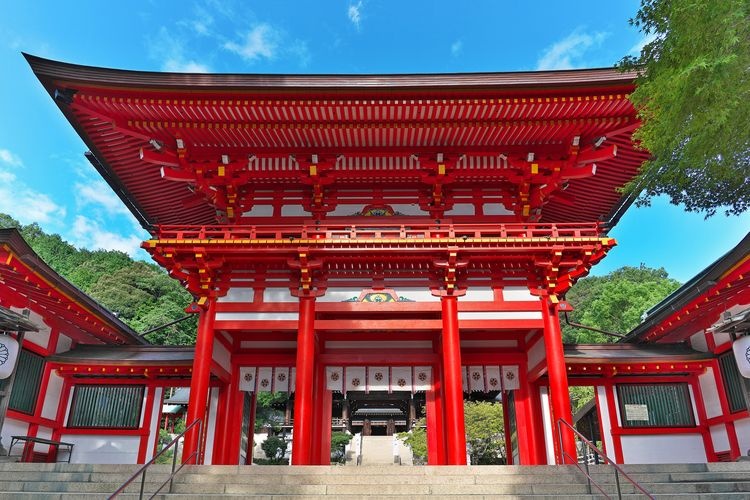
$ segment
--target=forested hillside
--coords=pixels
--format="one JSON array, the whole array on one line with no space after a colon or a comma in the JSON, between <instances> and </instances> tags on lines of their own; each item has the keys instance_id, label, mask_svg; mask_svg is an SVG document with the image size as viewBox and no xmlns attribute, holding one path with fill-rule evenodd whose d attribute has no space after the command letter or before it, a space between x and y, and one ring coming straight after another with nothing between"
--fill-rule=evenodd
<instances>
[{"instance_id":1,"label":"forested hillside","mask_svg":"<svg viewBox=\"0 0 750 500\"><path fill-rule=\"evenodd\" d=\"M192 298L177 281L171 278L160 268L154 264L133 260L124 252L113 251L77 249L57 235L46 234L37 224L23 225L6 214L0 214L0 228L17 227L22 235L42 260L73 284L112 311L122 320L139 333L185 316L184 308L191 302ZM195 317L145 336L149 341L156 344L194 344L197 314Z\"/></svg>"},{"instance_id":2,"label":"forested hillside","mask_svg":"<svg viewBox=\"0 0 750 500\"><path fill-rule=\"evenodd\" d=\"M623 267L603 276L588 277L581 280L568 292L566 298L575 309L569 316L571 321L614 333L626 334L640 323L642 314L681 286L678 281L671 279L663 268L655 269L642 265L638 267ZM615 342L616 338L591 331L568 326L561 316L564 343L584 343Z\"/></svg>"}]
</instances>

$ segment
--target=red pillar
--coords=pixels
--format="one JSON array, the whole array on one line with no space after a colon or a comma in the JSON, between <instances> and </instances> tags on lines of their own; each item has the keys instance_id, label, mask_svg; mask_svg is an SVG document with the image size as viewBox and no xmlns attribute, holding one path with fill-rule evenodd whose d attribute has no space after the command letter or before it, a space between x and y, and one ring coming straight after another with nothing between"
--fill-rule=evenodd
<instances>
[{"instance_id":1,"label":"red pillar","mask_svg":"<svg viewBox=\"0 0 750 500\"><path fill-rule=\"evenodd\" d=\"M545 348L546 352L552 415L552 433L554 437L557 463L574 463L567 459L563 460L560 448L560 439L557 422L559 418L572 425L572 417L566 367L565 362L557 306L548 299L543 299L544 333ZM576 445L571 431L563 428L562 437L563 450L571 457L576 457Z\"/></svg>"},{"instance_id":2,"label":"red pillar","mask_svg":"<svg viewBox=\"0 0 750 500\"><path fill-rule=\"evenodd\" d=\"M465 431L461 369L461 356L457 309L457 296L447 295L441 298L443 326L442 346L444 407L445 411L445 427L447 442L446 459L448 465L466 465L466 450Z\"/></svg>"},{"instance_id":3,"label":"red pillar","mask_svg":"<svg viewBox=\"0 0 750 500\"><path fill-rule=\"evenodd\" d=\"M311 454L311 460L314 465L330 465L330 452L331 432L332 410L332 391L327 390L325 371L325 367L317 362L316 364L313 397L315 404L313 412L313 430Z\"/></svg>"},{"instance_id":4,"label":"red pillar","mask_svg":"<svg viewBox=\"0 0 750 500\"><path fill-rule=\"evenodd\" d=\"M229 413L227 409L229 398L230 383L222 385L219 389L219 393L217 405L217 413L216 417L212 459L212 465L223 465L227 463L224 458L225 450L225 440L228 433L228 425Z\"/></svg>"},{"instance_id":5,"label":"red pillar","mask_svg":"<svg viewBox=\"0 0 750 500\"><path fill-rule=\"evenodd\" d=\"M426 417L426 422L428 465L446 465L445 450L444 415L442 401L442 392L441 373L438 366L432 366L432 373L433 380L431 389L427 390L425 395Z\"/></svg>"},{"instance_id":6,"label":"red pillar","mask_svg":"<svg viewBox=\"0 0 750 500\"><path fill-rule=\"evenodd\" d=\"M315 296L304 296L299 298L299 316L297 342L295 394L292 457L292 465L311 465L312 449L313 415L313 400L315 337L314 327L315 311Z\"/></svg>"},{"instance_id":7,"label":"red pillar","mask_svg":"<svg viewBox=\"0 0 750 500\"><path fill-rule=\"evenodd\" d=\"M203 419L206 413L208 395L214 336L215 298L209 298L205 307L200 313L193 365L186 424L189 425L197 419ZM183 452L183 463L188 463L188 457L198 450L199 442L198 425L186 434ZM189 463L195 463L199 462L194 458Z\"/></svg>"},{"instance_id":8,"label":"red pillar","mask_svg":"<svg viewBox=\"0 0 750 500\"><path fill-rule=\"evenodd\" d=\"M515 394L516 413L520 463L524 465L546 465L546 459L544 452L544 436L538 390L529 382L526 372L527 366L522 366L520 374L520 387Z\"/></svg>"},{"instance_id":9,"label":"red pillar","mask_svg":"<svg viewBox=\"0 0 750 500\"><path fill-rule=\"evenodd\" d=\"M257 400L257 392L253 392L250 397L250 413L248 421L248 425L246 430L248 435L247 449L245 450L246 456L245 463L240 465L253 465L254 441L254 432L256 420ZM240 439L240 435L237 435L237 442L238 444L237 449L239 455ZM242 411L241 409L239 423L240 421L239 429L241 427L242 419ZM244 408L244 393L242 393L242 403L241 408Z\"/></svg>"},{"instance_id":10,"label":"red pillar","mask_svg":"<svg viewBox=\"0 0 750 500\"><path fill-rule=\"evenodd\" d=\"M231 465L236 464L238 460L243 406L244 393L238 389L239 385L239 367L233 364L231 368L231 381L228 387L227 405L224 410L226 413L226 427L222 442L222 459L224 464Z\"/></svg>"}]
</instances>

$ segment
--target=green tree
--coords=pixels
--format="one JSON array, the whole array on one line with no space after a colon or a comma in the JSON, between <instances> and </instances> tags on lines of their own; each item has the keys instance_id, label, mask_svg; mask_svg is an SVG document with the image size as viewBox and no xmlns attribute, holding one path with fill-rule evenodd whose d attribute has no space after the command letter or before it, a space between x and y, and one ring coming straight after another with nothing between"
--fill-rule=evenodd
<instances>
[{"instance_id":1,"label":"green tree","mask_svg":"<svg viewBox=\"0 0 750 500\"><path fill-rule=\"evenodd\" d=\"M345 446L352 440L353 436L346 432L337 431L331 433L331 463L341 463L345 462L346 457Z\"/></svg>"},{"instance_id":2,"label":"green tree","mask_svg":"<svg viewBox=\"0 0 750 500\"><path fill-rule=\"evenodd\" d=\"M464 413L467 448L472 464L505 464L505 441L503 407L499 403L487 401L464 401Z\"/></svg>"},{"instance_id":3,"label":"green tree","mask_svg":"<svg viewBox=\"0 0 750 500\"><path fill-rule=\"evenodd\" d=\"M267 427L278 428L283 422L284 415L283 410L289 398L289 394L284 392L257 392L256 399L255 432L261 432Z\"/></svg>"},{"instance_id":4,"label":"green tree","mask_svg":"<svg viewBox=\"0 0 750 500\"><path fill-rule=\"evenodd\" d=\"M670 278L664 268L654 269L643 266L637 267L623 267L607 275L598 277L588 277L579 281L568 293L566 298L575 309L569 316L571 321L603 330L623 334L627 333L640 323L643 313L678 288L680 283ZM562 322L563 340L567 343L600 343L615 342L616 338L588 330L572 327Z\"/></svg>"},{"instance_id":5,"label":"green tree","mask_svg":"<svg viewBox=\"0 0 750 500\"><path fill-rule=\"evenodd\" d=\"M482 401L464 401L465 430L467 442L467 448L472 464L505 464L505 450L504 419L502 405L496 402ZM427 437L424 417L416 422L411 431L407 433L402 433L398 436L405 444L411 448L415 463L427 463Z\"/></svg>"},{"instance_id":6,"label":"green tree","mask_svg":"<svg viewBox=\"0 0 750 500\"><path fill-rule=\"evenodd\" d=\"M637 57L626 57L619 63L623 69L638 70L637 88L630 97L644 123L634 136L653 156L644 164L640 176L625 188L635 194L643 189L639 204L646 204L654 196L664 194L669 196L674 204L683 203L688 211L703 211L709 216L725 205L727 214L740 214L750 206L750 3L746 0L641 0L641 8L630 22L651 38Z\"/></svg>"},{"instance_id":7,"label":"green tree","mask_svg":"<svg viewBox=\"0 0 750 500\"><path fill-rule=\"evenodd\" d=\"M286 440L282 437L278 436L268 436L261 446L266 456L269 461L268 464L278 464L282 463L285 452L286 452L287 444Z\"/></svg>"},{"instance_id":8,"label":"green tree","mask_svg":"<svg viewBox=\"0 0 750 500\"><path fill-rule=\"evenodd\" d=\"M569 390L572 414L574 415L590 401L594 398L594 386L570 386Z\"/></svg>"},{"instance_id":9,"label":"green tree","mask_svg":"<svg viewBox=\"0 0 750 500\"><path fill-rule=\"evenodd\" d=\"M23 225L6 214L0 214L0 226L17 228L26 241L45 263L74 285L114 313L138 333L169 323L185 316L184 308L192 299L177 281L169 277L164 270L153 264L133 260L126 253L115 251L77 249L57 235L46 234L37 224ZM189 345L195 343L196 319L190 319L149 334L146 338L154 344Z\"/></svg>"},{"instance_id":10,"label":"green tree","mask_svg":"<svg viewBox=\"0 0 750 500\"><path fill-rule=\"evenodd\" d=\"M398 436L405 444L411 448L414 464L426 464L428 455L427 445L426 424L426 419L423 417L417 421L416 421L409 432L400 433Z\"/></svg>"}]
</instances>

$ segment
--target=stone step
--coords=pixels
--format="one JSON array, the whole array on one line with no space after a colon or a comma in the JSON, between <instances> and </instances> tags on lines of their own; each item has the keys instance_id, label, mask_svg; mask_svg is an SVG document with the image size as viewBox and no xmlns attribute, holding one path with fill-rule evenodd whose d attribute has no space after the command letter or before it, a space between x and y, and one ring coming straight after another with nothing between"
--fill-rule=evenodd
<instances>
[{"instance_id":1,"label":"stone step","mask_svg":"<svg viewBox=\"0 0 750 500\"><path fill-rule=\"evenodd\" d=\"M486 495L482 494L476 495L462 493L458 495L413 495L407 498L417 500L455 500L459 498L491 499L504 500L567 500L596 499L602 497L594 495L554 495ZM215 495L197 494L161 494L154 497L159 500L220 500L228 498L246 498L254 500L300 500L304 499L315 500L331 499L326 495L272 495L222 494ZM83 499L101 499L103 495L95 493L54 493L50 494L28 493L16 493L10 494L0 493L0 500L73 500L78 498ZM747 493L734 493L700 494L688 493L686 494L662 494L658 496L658 500L739 500L748 498ZM374 494L357 496L366 500L405 500L404 495L390 495ZM622 499L629 500L642 500L644 495L625 494ZM138 495L121 495L119 499L126 500L138 499Z\"/></svg>"},{"instance_id":2,"label":"stone step","mask_svg":"<svg viewBox=\"0 0 750 500\"><path fill-rule=\"evenodd\" d=\"M537 499L596 498L589 495L584 476L573 466L494 466L402 467L391 465L379 465L368 467L316 466L304 467L270 466L186 466L175 479L173 495L159 495L163 499L188 498L220 498L229 497L258 499L355 497L373 500L381 498L500 498ZM0 463L0 498L46 499L101 498L112 492L139 468L132 465L48 464ZM628 465L624 469L659 499L679 499L750 498L750 462L705 464ZM608 494L615 494L614 474L609 466L590 466L591 474ZM148 472L145 492L153 492L168 476L171 466L159 465ZM621 478L623 498L642 498L633 485ZM140 480L129 486L128 492L136 492L140 487ZM126 494L123 499L135 498Z\"/></svg>"}]
</instances>

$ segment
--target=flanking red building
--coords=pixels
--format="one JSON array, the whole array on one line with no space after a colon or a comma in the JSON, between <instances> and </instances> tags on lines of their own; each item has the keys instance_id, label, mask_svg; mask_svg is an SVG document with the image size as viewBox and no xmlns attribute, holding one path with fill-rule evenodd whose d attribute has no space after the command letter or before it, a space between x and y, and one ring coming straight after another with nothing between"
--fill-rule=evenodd
<instances>
[{"instance_id":1,"label":"flanking red building","mask_svg":"<svg viewBox=\"0 0 750 500\"><path fill-rule=\"evenodd\" d=\"M562 347L558 313L566 291L616 244L607 234L631 202L617 190L633 178L647 155L633 146L631 138L639 123L629 101L634 75L609 69L547 72L433 75L235 75L147 73L78 66L27 56L35 74L89 148L88 159L153 237L142 246L193 294L200 317L195 352L142 347L78 347L48 360L50 369L75 386L83 366L94 367L91 383L152 386L143 402L156 414L161 387L190 384L187 420L204 419L209 432L189 434L186 451L201 449L203 463L232 464L249 455L240 436L252 428L254 397L261 390L294 393L287 417L293 431L292 464L327 464L333 416L352 431L391 433L409 428L418 416L426 416L429 464L466 464L463 395L473 392L503 399L509 462L524 464L561 463L563 451L576 455L572 434L558 431L558 421L572 422L568 385L594 385L599 426L607 452L622 462L647 461L642 440L666 440L690 451L660 454L657 461L713 460L740 455L747 410L711 406L709 380L721 394L719 353L695 344L716 321L717 310L700 305L689 313L706 318L702 324L688 324L684 315L662 320L658 306L632 337L647 344ZM740 290L735 306L747 305L746 256L731 273L707 280L701 291ZM693 347L676 343L690 333Z\"/></svg>"}]
</instances>

